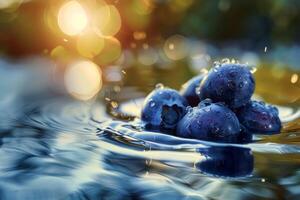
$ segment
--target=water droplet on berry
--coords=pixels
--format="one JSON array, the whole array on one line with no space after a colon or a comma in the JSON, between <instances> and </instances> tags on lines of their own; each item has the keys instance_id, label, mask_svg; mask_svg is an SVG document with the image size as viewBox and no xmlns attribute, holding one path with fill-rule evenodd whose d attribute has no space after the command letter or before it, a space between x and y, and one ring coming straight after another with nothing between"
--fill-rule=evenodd
<instances>
[{"instance_id":1,"label":"water droplet on berry","mask_svg":"<svg viewBox=\"0 0 300 200\"><path fill-rule=\"evenodd\" d=\"M225 115L227 119L230 119L231 118L231 114L230 113L226 113L226 115Z\"/></svg>"},{"instance_id":2,"label":"water droplet on berry","mask_svg":"<svg viewBox=\"0 0 300 200\"><path fill-rule=\"evenodd\" d=\"M272 128L272 124L269 124L268 127L270 130Z\"/></svg>"},{"instance_id":3,"label":"water droplet on berry","mask_svg":"<svg viewBox=\"0 0 300 200\"><path fill-rule=\"evenodd\" d=\"M213 132L216 133L218 133L220 129L218 127L214 126L213 128Z\"/></svg>"},{"instance_id":4,"label":"water droplet on berry","mask_svg":"<svg viewBox=\"0 0 300 200\"><path fill-rule=\"evenodd\" d=\"M199 107L205 107L211 105L212 101L211 99L206 99L202 101L201 101L198 106Z\"/></svg>"},{"instance_id":5,"label":"water droplet on berry","mask_svg":"<svg viewBox=\"0 0 300 200\"><path fill-rule=\"evenodd\" d=\"M253 75L257 70L257 68L252 66L248 67L250 68L250 71Z\"/></svg>"},{"instance_id":6,"label":"water droplet on berry","mask_svg":"<svg viewBox=\"0 0 300 200\"><path fill-rule=\"evenodd\" d=\"M202 121L198 120L197 121L196 123L200 126L202 126Z\"/></svg>"},{"instance_id":7,"label":"water droplet on berry","mask_svg":"<svg viewBox=\"0 0 300 200\"><path fill-rule=\"evenodd\" d=\"M204 111L207 112L208 112L212 109L209 107L204 107Z\"/></svg>"},{"instance_id":8,"label":"water droplet on berry","mask_svg":"<svg viewBox=\"0 0 300 200\"><path fill-rule=\"evenodd\" d=\"M200 93L200 87L196 87L195 91L198 96Z\"/></svg>"},{"instance_id":9,"label":"water droplet on berry","mask_svg":"<svg viewBox=\"0 0 300 200\"><path fill-rule=\"evenodd\" d=\"M193 110L194 109L190 106L189 105L186 109L188 113L191 113Z\"/></svg>"},{"instance_id":10,"label":"water droplet on berry","mask_svg":"<svg viewBox=\"0 0 300 200\"><path fill-rule=\"evenodd\" d=\"M222 64L218 61L215 61L213 64L214 67L217 67L221 65Z\"/></svg>"},{"instance_id":11,"label":"water droplet on berry","mask_svg":"<svg viewBox=\"0 0 300 200\"><path fill-rule=\"evenodd\" d=\"M150 107L154 107L156 105L154 101L151 101L150 103Z\"/></svg>"},{"instance_id":12,"label":"water droplet on berry","mask_svg":"<svg viewBox=\"0 0 300 200\"><path fill-rule=\"evenodd\" d=\"M239 62L239 61L235 59L231 59L231 62L230 63L234 64L238 64Z\"/></svg>"},{"instance_id":13,"label":"water droplet on berry","mask_svg":"<svg viewBox=\"0 0 300 200\"><path fill-rule=\"evenodd\" d=\"M242 82L240 83L239 84L239 88L242 88L244 85L244 83Z\"/></svg>"},{"instance_id":14,"label":"water droplet on berry","mask_svg":"<svg viewBox=\"0 0 300 200\"><path fill-rule=\"evenodd\" d=\"M230 59L229 58L225 58L221 60L221 63L226 64L230 63Z\"/></svg>"},{"instance_id":15,"label":"water droplet on berry","mask_svg":"<svg viewBox=\"0 0 300 200\"><path fill-rule=\"evenodd\" d=\"M163 89L164 87L165 86L161 83L157 83L159 84L156 84L155 88L158 89Z\"/></svg>"}]
</instances>

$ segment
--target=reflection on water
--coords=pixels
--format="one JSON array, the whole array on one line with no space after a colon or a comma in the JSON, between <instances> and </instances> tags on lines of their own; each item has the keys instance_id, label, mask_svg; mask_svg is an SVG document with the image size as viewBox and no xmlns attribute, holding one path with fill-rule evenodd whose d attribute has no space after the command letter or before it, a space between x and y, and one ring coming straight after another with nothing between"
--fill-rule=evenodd
<instances>
[{"instance_id":1,"label":"reflection on water","mask_svg":"<svg viewBox=\"0 0 300 200\"><path fill-rule=\"evenodd\" d=\"M3 79L9 74L2 68L0 78L5 81L1 82L1 88L6 88L5 94L1 89L0 114L0 199L133 199L298 199L300 195L300 163L299 156L300 150L299 107L289 104L279 107L281 118L285 121L282 133L278 135L256 137L257 141L253 143L240 145L229 144L221 144L177 137L143 130L143 124L137 120L129 122L114 120L107 114L105 106L98 102L79 102L55 93L48 88L42 87L43 84L29 95L19 86L33 79L23 71L9 72L10 78ZM125 104L121 104L118 111L124 114L136 115L140 104L138 100ZM39 94L39 98L31 98Z\"/></svg>"}]
</instances>

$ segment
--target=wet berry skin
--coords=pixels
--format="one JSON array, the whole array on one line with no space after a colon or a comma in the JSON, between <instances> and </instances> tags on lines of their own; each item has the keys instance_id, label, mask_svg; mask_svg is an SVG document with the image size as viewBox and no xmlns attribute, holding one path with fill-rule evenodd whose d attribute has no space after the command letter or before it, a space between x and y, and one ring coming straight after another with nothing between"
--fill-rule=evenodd
<instances>
[{"instance_id":1,"label":"wet berry skin","mask_svg":"<svg viewBox=\"0 0 300 200\"><path fill-rule=\"evenodd\" d=\"M278 115L278 110L274 106L268 105L263 102L257 101L250 101L250 102L241 108L236 111L236 113L241 124L247 129L251 132L256 133L266 134L279 133L281 129L281 123L280 119Z\"/></svg>"},{"instance_id":2,"label":"wet berry skin","mask_svg":"<svg viewBox=\"0 0 300 200\"><path fill-rule=\"evenodd\" d=\"M201 83L199 91L200 100L203 100L207 98L211 99L215 102L223 102L231 108L237 108L242 106L249 102L251 97L254 92L255 86L255 82L251 72L245 65L239 64L233 64L229 63L227 64L222 64L210 70L208 74L205 79Z\"/></svg>"},{"instance_id":3,"label":"wet berry skin","mask_svg":"<svg viewBox=\"0 0 300 200\"><path fill-rule=\"evenodd\" d=\"M159 88L152 91L146 98L143 105L141 113L141 118L146 124L146 128L154 129L167 130L172 130L176 128L177 124L181 118L185 115L187 103L185 99L175 90L166 88Z\"/></svg>"},{"instance_id":4,"label":"wet berry skin","mask_svg":"<svg viewBox=\"0 0 300 200\"><path fill-rule=\"evenodd\" d=\"M191 109L181 120L178 124L176 134L181 137L192 138L203 140L218 142L233 143L237 143L241 136L241 128L238 119L234 113L227 107L220 103L210 103L206 100L201 102L198 106Z\"/></svg>"},{"instance_id":5,"label":"wet berry skin","mask_svg":"<svg viewBox=\"0 0 300 200\"><path fill-rule=\"evenodd\" d=\"M203 79L205 75L203 74L201 74L191 79L185 83L182 87L180 91L180 93L187 101L190 106L194 107L198 105L200 101L199 95L196 92L197 88L199 87L201 82Z\"/></svg>"}]
</instances>

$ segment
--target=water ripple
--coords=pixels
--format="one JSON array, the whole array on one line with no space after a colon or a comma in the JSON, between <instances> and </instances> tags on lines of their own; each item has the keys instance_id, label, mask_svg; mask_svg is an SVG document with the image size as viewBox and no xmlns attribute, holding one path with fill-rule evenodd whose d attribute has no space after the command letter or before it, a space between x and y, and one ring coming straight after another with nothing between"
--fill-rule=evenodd
<instances>
[{"instance_id":1,"label":"water ripple","mask_svg":"<svg viewBox=\"0 0 300 200\"><path fill-rule=\"evenodd\" d=\"M296 136L291 139L289 127L296 127L291 125L296 120L287 122L285 132L277 136L259 138L258 142L243 145L233 144L221 144L190 139L180 138L170 135L143 130L143 125L139 120L124 122L110 119L105 113L105 107L99 103L86 103L78 102L64 98L39 101L21 105L18 115L14 115L13 120L14 125L1 128L0 165L0 199L97 199L101 198L116 199L212 199L216 198L225 199L233 197L253 199L262 198L273 198L276 194L278 185L284 186L292 196L299 193L293 189L297 183L290 177L299 176L296 172L299 161L293 158L300 152L299 141L299 132L293 132ZM264 173L265 167L276 165L276 169L285 169L289 171L290 175L283 174L284 170L272 173ZM17 101L12 101L9 106L13 105ZM279 160L285 160L284 166ZM267 187L265 182L273 186Z\"/></svg>"}]
</instances>

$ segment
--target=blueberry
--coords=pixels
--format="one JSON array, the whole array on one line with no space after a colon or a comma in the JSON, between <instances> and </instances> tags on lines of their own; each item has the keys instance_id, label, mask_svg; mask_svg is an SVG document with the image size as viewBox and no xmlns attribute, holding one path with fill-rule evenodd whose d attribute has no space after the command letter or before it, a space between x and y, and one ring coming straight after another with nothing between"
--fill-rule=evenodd
<instances>
[{"instance_id":1,"label":"blueberry","mask_svg":"<svg viewBox=\"0 0 300 200\"><path fill-rule=\"evenodd\" d=\"M203 74L201 74L191 79L185 83L182 87L180 91L181 95L186 99L190 106L194 107L198 105L200 101L199 95L196 92L196 91L205 75Z\"/></svg>"},{"instance_id":2,"label":"blueberry","mask_svg":"<svg viewBox=\"0 0 300 200\"><path fill-rule=\"evenodd\" d=\"M204 140L219 142L238 142L238 138L240 137L240 125L238 119L234 113L227 107L220 103L212 103L206 99L200 103L197 107L191 108L185 116L181 120L178 124L177 129L177 135L182 137L193 138Z\"/></svg>"},{"instance_id":3,"label":"blueberry","mask_svg":"<svg viewBox=\"0 0 300 200\"><path fill-rule=\"evenodd\" d=\"M262 133L264 134L279 133L281 129L281 122L279 117L277 108L274 107L270 105L266 105L264 102L254 101L250 101L249 103L242 107L243 108L238 109L236 113L241 124L250 131L254 133Z\"/></svg>"},{"instance_id":4,"label":"blueberry","mask_svg":"<svg viewBox=\"0 0 300 200\"><path fill-rule=\"evenodd\" d=\"M148 95L145 100L142 109L141 115L141 119L146 123L146 127L150 128L169 129L175 129L179 121L184 115L186 111L187 102L176 90L165 88L157 88Z\"/></svg>"},{"instance_id":5,"label":"blueberry","mask_svg":"<svg viewBox=\"0 0 300 200\"><path fill-rule=\"evenodd\" d=\"M240 123L241 130L235 141L237 143L242 144L251 143L253 140L253 136L252 132L251 132L241 124Z\"/></svg>"},{"instance_id":6,"label":"blueberry","mask_svg":"<svg viewBox=\"0 0 300 200\"><path fill-rule=\"evenodd\" d=\"M253 77L249 69L246 65L238 64L230 64L222 64L215 67L211 69L206 77L202 82L200 86L200 91L199 95L201 100L208 98L212 99L214 103L215 102L223 102L227 104L231 108L237 108L242 106L246 104L250 99L254 91L255 86L255 82Z\"/></svg>"},{"instance_id":7,"label":"blueberry","mask_svg":"<svg viewBox=\"0 0 300 200\"><path fill-rule=\"evenodd\" d=\"M213 146L213 147L201 149L198 149L198 152L202 154L206 158L195 164L202 172L209 174L225 177L236 177L247 176L251 174L253 170L254 166L254 158L251 149L242 147L232 146Z\"/></svg>"},{"instance_id":8,"label":"blueberry","mask_svg":"<svg viewBox=\"0 0 300 200\"><path fill-rule=\"evenodd\" d=\"M178 124L177 129L177 135L182 137L193 138L204 140L219 142L236 142L240 136L240 125L238 119L234 113L227 107L220 103L212 103L206 100L200 103L197 107L191 108Z\"/></svg>"}]
</instances>

